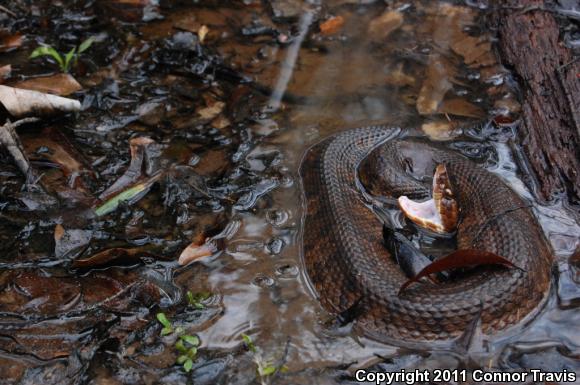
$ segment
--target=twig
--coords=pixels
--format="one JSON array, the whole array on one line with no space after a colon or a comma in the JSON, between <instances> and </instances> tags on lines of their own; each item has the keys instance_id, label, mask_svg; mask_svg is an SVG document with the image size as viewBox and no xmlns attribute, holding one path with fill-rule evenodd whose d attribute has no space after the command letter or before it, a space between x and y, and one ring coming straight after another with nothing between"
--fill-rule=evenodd
<instances>
[{"instance_id":1,"label":"twig","mask_svg":"<svg viewBox=\"0 0 580 385\"><path fill-rule=\"evenodd\" d=\"M15 130L18 126L25 124L37 122L40 119L32 117L33 118L25 118L13 123L7 121L0 129L0 143L6 147L8 151L12 156L17 166L26 177L29 175L30 165L29 161L24 153L22 145L18 136Z\"/></svg>"},{"instance_id":2,"label":"twig","mask_svg":"<svg viewBox=\"0 0 580 385\"><path fill-rule=\"evenodd\" d=\"M17 16L16 14L5 7L1 5L0 6L0 11L4 12L10 15L11 16L16 18Z\"/></svg>"}]
</instances>

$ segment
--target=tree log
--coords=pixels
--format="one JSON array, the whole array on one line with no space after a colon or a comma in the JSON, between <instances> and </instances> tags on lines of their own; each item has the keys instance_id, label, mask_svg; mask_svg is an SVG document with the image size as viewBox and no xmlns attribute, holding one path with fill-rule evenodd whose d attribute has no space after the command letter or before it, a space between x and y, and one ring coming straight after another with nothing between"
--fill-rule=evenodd
<instances>
[{"instance_id":1,"label":"tree log","mask_svg":"<svg viewBox=\"0 0 580 385\"><path fill-rule=\"evenodd\" d=\"M540 0L523 1L519 0L499 0L492 2L493 6L487 22L497 33L497 46L502 63L512 71L520 86L522 101L522 121L519 127L517 140L523 151L523 164L535 180L532 186L539 198L549 201L559 196L566 198L573 204L580 204L580 62L559 39L560 29L552 11Z\"/></svg>"}]
</instances>

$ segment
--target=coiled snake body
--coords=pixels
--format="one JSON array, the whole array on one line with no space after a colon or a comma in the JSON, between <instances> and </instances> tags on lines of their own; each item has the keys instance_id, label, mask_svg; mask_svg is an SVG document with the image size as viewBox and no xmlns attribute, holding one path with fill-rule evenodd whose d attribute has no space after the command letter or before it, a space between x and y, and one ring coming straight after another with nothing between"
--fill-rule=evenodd
<instances>
[{"instance_id":1,"label":"coiled snake body","mask_svg":"<svg viewBox=\"0 0 580 385\"><path fill-rule=\"evenodd\" d=\"M498 177L459 154L418 141L393 139L398 131L391 128L377 126L345 131L314 146L306 153L300 168L306 205L303 238L303 256L309 278L323 306L332 313L339 314L357 306L356 324L366 335L379 340L431 341L452 339L461 335L479 316L483 333L493 333L515 324L535 309L545 296L550 286L551 249L529 206ZM380 222L360 190L361 183L369 193L395 197L404 194L414 198L424 197L430 192L423 182L408 176L407 155L416 162L410 167L427 169L441 163L446 165L460 210L460 220L457 230L457 249L471 248L488 251L504 257L523 270L499 267L479 267L455 280L437 284L423 282L412 286L398 297L397 292L407 278L383 245Z\"/></svg>"}]
</instances>

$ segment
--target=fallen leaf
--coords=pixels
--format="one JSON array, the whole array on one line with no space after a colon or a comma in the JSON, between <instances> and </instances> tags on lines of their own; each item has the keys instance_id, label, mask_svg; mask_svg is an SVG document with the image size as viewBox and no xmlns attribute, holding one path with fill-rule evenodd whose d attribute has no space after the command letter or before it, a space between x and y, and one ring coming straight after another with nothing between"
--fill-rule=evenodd
<instances>
[{"instance_id":1,"label":"fallen leaf","mask_svg":"<svg viewBox=\"0 0 580 385\"><path fill-rule=\"evenodd\" d=\"M203 119L211 120L218 116L222 111L225 106L224 102L217 101L210 106L204 108L197 111L198 115Z\"/></svg>"},{"instance_id":2,"label":"fallen leaf","mask_svg":"<svg viewBox=\"0 0 580 385\"><path fill-rule=\"evenodd\" d=\"M4 81L6 79L10 76L12 68L11 69L11 65L5 65L1 67L0 68L0 83L1 85Z\"/></svg>"},{"instance_id":3,"label":"fallen leaf","mask_svg":"<svg viewBox=\"0 0 580 385\"><path fill-rule=\"evenodd\" d=\"M162 171L145 181L136 184L120 192L94 209L95 215L102 216L110 213L116 210L121 202L126 202L131 204L136 202L146 195L155 182L163 175L163 171Z\"/></svg>"},{"instance_id":4,"label":"fallen leaf","mask_svg":"<svg viewBox=\"0 0 580 385\"><path fill-rule=\"evenodd\" d=\"M441 113L459 116L470 117L478 119L485 117L485 114L483 110L475 105L472 104L463 99L459 98L452 99L447 99L442 102L439 107L437 112Z\"/></svg>"},{"instance_id":5,"label":"fallen leaf","mask_svg":"<svg viewBox=\"0 0 580 385\"><path fill-rule=\"evenodd\" d=\"M52 115L59 112L71 112L80 111L81 105L79 101L58 96L34 91L21 89L0 85L0 101L11 115L15 117L21 117L35 115Z\"/></svg>"},{"instance_id":6,"label":"fallen leaf","mask_svg":"<svg viewBox=\"0 0 580 385\"><path fill-rule=\"evenodd\" d=\"M129 264L133 264L141 262L143 258L151 258L158 259L155 255L139 248L112 248L97 253L88 258L75 260L72 264L72 268L92 268L107 265L112 263L125 265Z\"/></svg>"},{"instance_id":7,"label":"fallen leaf","mask_svg":"<svg viewBox=\"0 0 580 385\"><path fill-rule=\"evenodd\" d=\"M0 52L7 52L15 49L21 46L23 41L23 37L21 33L11 34L6 31L0 31Z\"/></svg>"},{"instance_id":8,"label":"fallen leaf","mask_svg":"<svg viewBox=\"0 0 580 385\"><path fill-rule=\"evenodd\" d=\"M418 112L422 115L435 114L438 110L439 106L445 95L452 87L451 80L455 73L454 67L439 55L431 55L429 61L427 72L427 76L420 91L416 104Z\"/></svg>"},{"instance_id":9,"label":"fallen leaf","mask_svg":"<svg viewBox=\"0 0 580 385\"><path fill-rule=\"evenodd\" d=\"M195 260L205 257L210 256L217 251L217 247L212 241L207 241L203 244L199 244L194 242L187 246L181 253L177 262L181 265L186 265Z\"/></svg>"},{"instance_id":10,"label":"fallen leaf","mask_svg":"<svg viewBox=\"0 0 580 385\"><path fill-rule=\"evenodd\" d=\"M89 243L92 238L93 231L89 230L75 229L65 229L61 224L56 224L54 235L55 243L55 256L58 258L73 258L81 253Z\"/></svg>"},{"instance_id":11,"label":"fallen leaf","mask_svg":"<svg viewBox=\"0 0 580 385\"><path fill-rule=\"evenodd\" d=\"M65 231L62 225L58 224L55 226L54 237L55 241L57 242L61 240L65 232Z\"/></svg>"},{"instance_id":12,"label":"fallen leaf","mask_svg":"<svg viewBox=\"0 0 580 385\"><path fill-rule=\"evenodd\" d=\"M387 84L394 86L400 86L398 87L409 86L414 86L417 80L413 77L404 73L403 68L402 62L393 70L388 73L385 80Z\"/></svg>"},{"instance_id":13,"label":"fallen leaf","mask_svg":"<svg viewBox=\"0 0 580 385\"><path fill-rule=\"evenodd\" d=\"M453 269L483 265L500 265L513 268L521 269L505 258L490 252L471 249L466 249L462 250L458 250L448 255L433 262L422 270L414 277L406 281L399 290L398 295L400 295L407 287L423 278L436 273L447 271Z\"/></svg>"},{"instance_id":14,"label":"fallen leaf","mask_svg":"<svg viewBox=\"0 0 580 385\"><path fill-rule=\"evenodd\" d=\"M203 43L206 37L209 32L209 28L205 25L202 25L199 29L197 33L199 40L200 43Z\"/></svg>"},{"instance_id":15,"label":"fallen leaf","mask_svg":"<svg viewBox=\"0 0 580 385\"><path fill-rule=\"evenodd\" d=\"M368 28L368 32L375 41L379 40L383 40L387 38L390 34L399 28L403 24L404 18L402 13L397 11L387 11L380 16L376 18L371 21Z\"/></svg>"},{"instance_id":16,"label":"fallen leaf","mask_svg":"<svg viewBox=\"0 0 580 385\"><path fill-rule=\"evenodd\" d=\"M447 140L452 138L453 136L454 129L450 122L430 122L422 125L421 128L423 132L429 136L433 140Z\"/></svg>"},{"instance_id":17,"label":"fallen leaf","mask_svg":"<svg viewBox=\"0 0 580 385\"><path fill-rule=\"evenodd\" d=\"M341 16L335 16L337 17L332 17L320 24L319 28L322 35L331 35L336 33L341 29L344 24L344 18Z\"/></svg>"},{"instance_id":18,"label":"fallen leaf","mask_svg":"<svg viewBox=\"0 0 580 385\"><path fill-rule=\"evenodd\" d=\"M142 176L151 176L157 172L157 166L155 160L159 155L160 148L155 141L148 137L137 137L131 139L129 143L131 158L131 162L129 166L122 176L117 180L98 197L102 200L104 200L138 181Z\"/></svg>"},{"instance_id":19,"label":"fallen leaf","mask_svg":"<svg viewBox=\"0 0 580 385\"><path fill-rule=\"evenodd\" d=\"M79 174L86 171L91 171L78 159L82 159L81 155L68 141L68 139L60 130L50 127L43 130L41 135L35 135L33 136L23 135L22 140L27 156L32 160L46 160L59 166L65 176L70 176L74 174ZM39 154L38 150L42 148L48 150L40 153Z\"/></svg>"},{"instance_id":20,"label":"fallen leaf","mask_svg":"<svg viewBox=\"0 0 580 385\"><path fill-rule=\"evenodd\" d=\"M491 65L495 63L495 57L491 53L491 43L486 35L483 36L475 37L467 35L463 39L459 39L451 44L451 49L456 53L463 57L466 65L473 67L479 67Z\"/></svg>"},{"instance_id":21,"label":"fallen leaf","mask_svg":"<svg viewBox=\"0 0 580 385\"><path fill-rule=\"evenodd\" d=\"M58 74L50 76L28 79L11 85L16 88L31 90L55 95L66 96L83 89L82 86L69 74Z\"/></svg>"}]
</instances>

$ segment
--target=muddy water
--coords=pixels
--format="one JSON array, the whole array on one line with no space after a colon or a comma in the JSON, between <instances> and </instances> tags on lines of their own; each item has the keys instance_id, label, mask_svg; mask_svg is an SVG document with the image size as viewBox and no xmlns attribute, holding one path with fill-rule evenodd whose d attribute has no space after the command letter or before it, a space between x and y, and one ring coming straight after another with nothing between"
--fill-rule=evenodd
<instances>
[{"instance_id":1,"label":"muddy water","mask_svg":"<svg viewBox=\"0 0 580 385\"><path fill-rule=\"evenodd\" d=\"M456 2L389 2L329 1L320 6L281 1L266 2L250 1L224 4L163 6L151 9L91 5L87 7L38 6L36 23L24 27L30 39L24 50L35 46L34 40L56 42L45 22L49 14L60 31L100 35L100 41L77 75L85 90L78 94L86 108L80 115L49 122L21 134L30 154L42 152L34 140L48 126L60 128L88 170L84 195L98 196L121 176L130 163L129 138L148 136L160 145L159 163L171 172L140 199L100 218L84 213L95 207L79 199L67 204L51 202L56 185L67 183L66 175L42 165L53 190L47 195L22 189L23 180L5 155L2 159L2 218L3 236L2 283L1 366L9 383L320 383L350 383L355 369L370 366L382 371L446 368L505 370L537 368L548 370L580 370L580 283L578 261L568 261L580 243L580 227L566 201L538 202L533 183L522 168L516 139L519 107L515 83L496 61L483 20L486 10ZM318 302L305 274L299 251L303 212L298 167L306 148L341 130L371 124L402 127L402 135L426 136L468 155L502 178L531 203L555 252L553 288L538 315L506 336L484 336L476 330L452 349L423 350L381 344L352 333L349 325L339 327ZM202 342L190 373L176 364L175 335L159 337L161 326L154 317L159 311ZM193 241L210 237L220 238L218 251L182 267L176 262L182 250ZM138 248L142 259L113 259L79 268L73 262L113 248ZM26 62L18 51L2 59L16 62L14 78L46 74L50 65ZM211 292L202 309L187 306L186 292ZM257 361L284 368L283 373L261 377L256 375ZM243 345L243 334L250 336L260 353L252 353ZM437 254L437 247L423 239L423 249ZM65 229L64 241L57 235L57 224ZM200 27L206 26L210 32L201 40ZM388 212L401 221L396 209Z\"/></svg>"}]
</instances>

